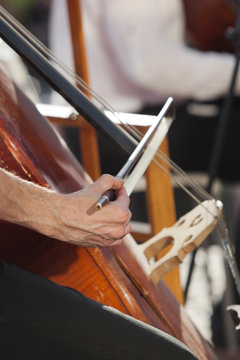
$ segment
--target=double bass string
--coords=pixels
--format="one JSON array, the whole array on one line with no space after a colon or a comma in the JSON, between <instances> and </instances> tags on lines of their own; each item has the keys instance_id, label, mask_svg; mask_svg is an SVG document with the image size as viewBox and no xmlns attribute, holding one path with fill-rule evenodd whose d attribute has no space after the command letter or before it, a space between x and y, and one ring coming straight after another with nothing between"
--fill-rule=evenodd
<instances>
[{"instance_id":1,"label":"double bass string","mask_svg":"<svg viewBox=\"0 0 240 360\"><path fill-rule=\"evenodd\" d=\"M133 142L136 138L139 142L143 136L140 130L135 127L128 124L120 117L118 112L98 94L79 76L70 69L64 64L42 43L0 5L1 13L14 28L25 37L25 39L37 48L46 61L52 61L58 66L74 81L80 86L80 90L87 92L90 95L96 100L103 110L108 110L116 119L133 137ZM159 150L157 154L157 157L168 165L174 173L176 173L183 181L175 179L179 186L186 192L198 203L200 203L202 198L207 199L212 198L200 185L195 182L168 157L164 153ZM170 172L160 164L160 161L155 158L153 161L166 173L171 176ZM183 183L190 185L200 198L199 200L191 193Z\"/></svg>"},{"instance_id":2,"label":"double bass string","mask_svg":"<svg viewBox=\"0 0 240 360\"><path fill-rule=\"evenodd\" d=\"M58 59L53 55L49 49L45 46L35 37L23 26L2 7L0 7L1 14L14 28L17 31L24 36L24 38L40 52L40 56L44 57L45 61L49 62L49 59L54 62L66 73L74 80L86 91L93 96L94 99L98 101L101 105L103 109L106 109L113 114L113 115L122 125L131 135L134 142L138 139L139 141L142 137L142 133L135 127L129 125L121 119L117 112L105 101L95 92L78 76L74 72L68 68ZM201 200L204 199L209 198L210 195L198 184L193 182L186 173L181 170L164 154L160 150L157 155L158 159L155 158L154 161L164 172L171 176L171 174L166 168L161 165L159 160L161 160L171 168L172 172L180 176L184 181L175 180L181 188L193 198L197 203L201 203ZM194 191L197 195L197 198L184 184L184 182L190 186Z\"/></svg>"},{"instance_id":3,"label":"double bass string","mask_svg":"<svg viewBox=\"0 0 240 360\"><path fill-rule=\"evenodd\" d=\"M80 90L85 91L101 104L104 109L108 109L112 114L116 116L113 112L117 112L97 93L78 75L68 67L58 58L38 39L28 30L10 14L1 6L0 7L1 13L10 24L20 33L25 37L25 39L35 46L40 52L44 57L46 61L53 61L57 65L74 81L80 86ZM119 121L121 119L116 119Z\"/></svg>"},{"instance_id":4,"label":"double bass string","mask_svg":"<svg viewBox=\"0 0 240 360\"><path fill-rule=\"evenodd\" d=\"M117 121L125 127L127 131L131 133L133 137L140 141L142 137L142 133L135 127L128 124L121 119L118 112L98 94L79 76L75 73L58 59L50 50L33 35L20 23L13 17L3 8L1 6L1 10L4 15L15 28L17 30L30 42L39 50L46 60L50 59L52 61L57 65L80 86L80 91L81 88L94 98L101 105L102 109L107 110L115 117ZM197 192L200 197L204 199L208 199L213 198L200 186L195 182L181 169L168 157L164 153L159 150L157 156L160 159L170 166L172 171L176 173L181 178ZM175 179L179 186L184 188L184 189L191 197L191 192L183 185L183 181L179 181ZM154 159L154 162L160 167L169 175L171 174L164 168L163 168L158 160ZM198 202L201 202L200 199L197 201L196 197L193 199Z\"/></svg>"},{"instance_id":5,"label":"double bass string","mask_svg":"<svg viewBox=\"0 0 240 360\"><path fill-rule=\"evenodd\" d=\"M143 135L137 128L128 124L120 118L119 113L116 111L94 91L77 75L52 54L50 50L44 45L13 17L0 5L0 13L2 17L10 23L13 28L23 36L26 40L28 42L38 50L39 56L43 57L45 61L49 62L52 61L64 71L66 75L67 75L80 86L79 91L83 93L86 92L93 97L101 108L101 110L108 110L127 131L133 142L136 144L136 139L140 140ZM165 154L159 150L157 154L153 160L168 176L172 177L172 174L178 175L180 179L176 178L175 181L191 198L199 204L204 199L213 199L213 197L205 191L205 189L195 182ZM218 220L217 231L222 241L225 255L228 262L239 293L240 295L240 278L233 250L226 226L223 219ZM167 170L165 167L161 165L160 161L163 161L169 167L171 171ZM188 189L190 185L191 191ZM209 212L209 209L205 209ZM185 187L184 183L187 184Z\"/></svg>"},{"instance_id":6,"label":"double bass string","mask_svg":"<svg viewBox=\"0 0 240 360\"><path fill-rule=\"evenodd\" d=\"M1 19L0 24L0 32L3 39L23 58L41 74L45 80L71 104L77 111L80 114L111 142L116 145L125 152L129 154L133 151L136 145L129 133L125 129L114 123L90 101L88 97L75 86L60 72L53 65L50 61L43 56L39 49L34 47L32 43L27 40L23 35L16 30L16 25L12 26L4 16L1 16L1 10L0 12Z\"/></svg>"},{"instance_id":7,"label":"double bass string","mask_svg":"<svg viewBox=\"0 0 240 360\"><path fill-rule=\"evenodd\" d=\"M78 76L63 64L37 39L17 21L2 8L0 7L3 13L3 15L11 25L25 37L27 41L35 45L42 57L44 57L45 61L49 61L48 57L54 62L58 64L64 72L71 76L71 77L78 82L76 83L92 94L94 99L100 103L102 107L106 109L114 115L115 117L123 126L128 132L128 134L132 134L132 139L135 143L135 139L141 140L142 134L137 128L133 127L122 121L115 111L98 95ZM188 185L191 184L191 187L200 199L197 198L187 187L183 185L185 181L178 181L178 185L187 193L198 203L201 203L201 199L205 199L208 198L208 194L196 183L195 183L182 171L180 172L178 167L167 157L159 151L157 157L166 163L175 174L181 174L181 178L183 178ZM171 176L170 172L163 167L160 163L160 161L155 158L154 161L164 172Z\"/></svg>"}]
</instances>

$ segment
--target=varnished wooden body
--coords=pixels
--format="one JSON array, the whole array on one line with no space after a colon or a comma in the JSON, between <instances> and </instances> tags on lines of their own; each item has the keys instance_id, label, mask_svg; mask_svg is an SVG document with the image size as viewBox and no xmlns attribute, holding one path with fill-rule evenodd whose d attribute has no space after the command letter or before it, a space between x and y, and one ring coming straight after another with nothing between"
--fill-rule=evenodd
<instances>
[{"instance_id":1,"label":"varnished wooden body","mask_svg":"<svg viewBox=\"0 0 240 360\"><path fill-rule=\"evenodd\" d=\"M216 359L213 351L200 335L185 312L183 308L165 285L160 281L156 286L146 277L134 255L128 247L128 241L116 249L118 256L118 261L111 248L85 248L77 247L48 238L27 229L2 222L0 226L0 258L13 263L25 269L50 279L60 284L73 287L88 296L104 304L113 306L121 311L153 325L174 336L188 345L197 355L201 359ZM1 72L0 77L0 159L1 167L14 172L28 180L36 182L43 186L49 186L59 192L68 193L80 189L91 181L80 165L69 151L62 139L60 139L51 125L42 117L31 103ZM122 260L136 276L134 282L130 281L120 265Z\"/></svg>"}]
</instances>

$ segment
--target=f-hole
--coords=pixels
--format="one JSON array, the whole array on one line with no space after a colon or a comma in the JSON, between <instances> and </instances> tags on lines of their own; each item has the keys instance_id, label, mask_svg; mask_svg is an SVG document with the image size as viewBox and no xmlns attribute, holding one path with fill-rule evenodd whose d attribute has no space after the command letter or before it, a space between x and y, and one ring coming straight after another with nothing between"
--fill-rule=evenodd
<instances>
[{"instance_id":1,"label":"f-hole","mask_svg":"<svg viewBox=\"0 0 240 360\"><path fill-rule=\"evenodd\" d=\"M203 219L200 213L199 215L198 215L195 217L190 225L190 227L192 227L198 225Z\"/></svg>"},{"instance_id":2,"label":"f-hole","mask_svg":"<svg viewBox=\"0 0 240 360\"><path fill-rule=\"evenodd\" d=\"M155 257L158 256L158 258L163 256L170 251L174 244L174 240L173 237L169 236L165 236L167 237L163 237L157 240L148 247L145 249L144 253L149 262L149 263L153 263L155 261Z\"/></svg>"}]
</instances>

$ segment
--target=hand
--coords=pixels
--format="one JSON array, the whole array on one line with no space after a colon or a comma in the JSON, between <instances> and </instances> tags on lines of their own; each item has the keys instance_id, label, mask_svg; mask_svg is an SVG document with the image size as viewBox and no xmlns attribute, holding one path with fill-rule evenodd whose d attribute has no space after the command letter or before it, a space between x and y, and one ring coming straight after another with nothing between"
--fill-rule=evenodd
<instances>
[{"instance_id":1,"label":"hand","mask_svg":"<svg viewBox=\"0 0 240 360\"><path fill-rule=\"evenodd\" d=\"M25 225L51 237L74 244L82 246L107 246L119 244L125 235L130 232L131 228L130 223L131 213L129 210L129 199L123 186L123 180L117 179L109 175L103 175L94 183L79 191L66 195L44 190L42 199L38 197L35 202L31 201L31 207L29 210L30 217ZM100 210L95 210L95 204L102 194L109 189L116 189L116 200L109 203Z\"/></svg>"},{"instance_id":2,"label":"hand","mask_svg":"<svg viewBox=\"0 0 240 360\"><path fill-rule=\"evenodd\" d=\"M125 235L130 232L131 228L130 223L131 213L129 210L129 199L123 186L123 180L117 179L109 175L103 175L94 183L79 191L69 194L60 194L27 181L23 180L12 174L0 168L0 219L15 223L35 230L43 234L57 239L63 241L83 246L106 246L119 244ZM103 193L110 189L116 190L116 200L109 203L100 210L96 210L95 207L97 201Z\"/></svg>"}]
</instances>

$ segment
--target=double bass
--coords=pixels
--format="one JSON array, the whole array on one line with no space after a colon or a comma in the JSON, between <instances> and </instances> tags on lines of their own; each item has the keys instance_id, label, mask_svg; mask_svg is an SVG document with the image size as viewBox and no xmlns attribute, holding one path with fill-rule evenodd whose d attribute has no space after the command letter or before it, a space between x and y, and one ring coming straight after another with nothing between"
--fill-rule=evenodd
<instances>
[{"instance_id":1,"label":"double bass","mask_svg":"<svg viewBox=\"0 0 240 360\"><path fill-rule=\"evenodd\" d=\"M201 1L193 0L183 0L186 25L186 36L190 45L202 51L212 51L233 53L234 49L233 45L227 37L227 30L232 27L233 27L237 19L237 1L225 0L205 0Z\"/></svg>"},{"instance_id":2,"label":"double bass","mask_svg":"<svg viewBox=\"0 0 240 360\"><path fill-rule=\"evenodd\" d=\"M201 359L216 359L215 354L210 346L199 333L180 304L161 280L157 284L151 282L128 247L127 242L116 252L109 248L83 248L59 242L27 229L7 223L1 222L1 234L5 234L0 245L0 257L34 273L39 274L63 285L70 286L80 291L87 296L121 311L156 327L174 336L186 344ZM14 172L25 179L35 182L42 186L50 187L60 192L69 193L80 189L88 184L91 180L82 167L59 138L54 129L19 89L1 71L0 78L1 100L0 113L0 141L1 167ZM134 147L129 137L125 133L105 119L81 93L70 84L66 83L57 72L52 70L54 76L47 80L56 88L73 104L88 121L93 120L94 125L124 149L130 153ZM29 54L33 51L33 65L48 79L47 71L51 66L40 61L37 53L20 39L20 44L13 41L19 36L15 28L7 28L6 19L2 15L0 25L0 35L29 61ZM125 261L130 269L134 268L137 275L134 279L128 276L119 259ZM99 115L104 124L101 125L95 114ZM23 240L20 244L15 235Z\"/></svg>"}]
</instances>

